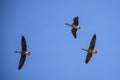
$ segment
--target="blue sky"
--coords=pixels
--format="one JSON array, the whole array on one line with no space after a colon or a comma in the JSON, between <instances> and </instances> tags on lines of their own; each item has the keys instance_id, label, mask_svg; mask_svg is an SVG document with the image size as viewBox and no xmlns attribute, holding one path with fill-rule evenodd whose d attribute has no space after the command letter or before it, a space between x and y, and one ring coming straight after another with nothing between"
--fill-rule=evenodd
<instances>
[{"instance_id":1,"label":"blue sky","mask_svg":"<svg viewBox=\"0 0 120 80\"><path fill-rule=\"evenodd\" d=\"M120 52L119 44L120 38L119 36L120 32L120 5L120 0L58 0L60 1L54 0L0 0L0 38L1 36L0 44L1 44L0 48L1 52L0 61L0 79L3 80L25 80L23 79L30 80L89 80L119 80L120 68L120 64L119 60ZM28 50L32 52L32 55L27 57L24 65L21 70L17 70L20 55L13 52L16 50L21 50L21 36L24 35L26 39L28 47ZM95 32L97 36L97 39L95 49L98 49L98 54L94 55L93 56L88 64L85 64L86 52L82 51L81 48L88 48L91 39ZM71 33L71 28L64 23L72 23L72 19L76 16L79 16L79 25L83 28L77 32L77 39L74 39Z\"/></svg>"}]
</instances>

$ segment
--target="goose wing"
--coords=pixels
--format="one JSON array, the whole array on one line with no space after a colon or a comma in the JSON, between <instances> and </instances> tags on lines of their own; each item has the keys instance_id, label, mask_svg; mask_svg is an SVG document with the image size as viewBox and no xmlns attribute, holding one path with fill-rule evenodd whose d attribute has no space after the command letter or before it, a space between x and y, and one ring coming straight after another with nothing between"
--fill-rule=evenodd
<instances>
[{"instance_id":1,"label":"goose wing","mask_svg":"<svg viewBox=\"0 0 120 80\"><path fill-rule=\"evenodd\" d=\"M26 57L27 56L23 54L25 53L21 53L21 57L19 63L18 69L20 70L22 67L25 61ZM21 43L22 51L27 51L27 47L25 38L26 37L22 36Z\"/></svg>"},{"instance_id":2,"label":"goose wing","mask_svg":"<svg viewBox=\"0 0 120 80\"><path fill-rule=\"evenodd\" d=\"M73 28L72 29L71 31L74 37L75 39L76 37L76 33L77 29Z\"/></svg>"},{"instance_id":3,"label":"goose wing","mask_svg":"<svg viewBox=\"0 0 120 80\"><path fill-rule=\"evenodd\" d=\"M94 34L90 43L89 49L92 49L93 50L95 46L96 38L96 34Z\"/></svg>"},{"instance_id":4,"label":"goose wing","mask_svg":"<svg viewBox=\"0 0 120 80\"><path fill-rule=\"evenodd\" d=\"M19 63L18 69L20 70L22 67L25 61L26 57L26 55L22 55L21 53L21 57Z\"/></svg>"},{"instance_id":5,"label":"goose wing","mask_svg":"<svg viewBox=\"0 0 120 80\"><path fill-rule=\"evenodd\" d=\"M78 16L74 18L73 19L73 24L75 25L79 25L79 20L78 22L79 17Z\"/></svg>"},{"instance_id":6,"label":"goose wing","mask_svg":"<svg viewBox=\"0 0 120 80\"><path fill-rule=\"evenodd\" d=\"M96 38L96 34L94 34L90 43L89 49L93 50L95 46ZM85 62L88 63L90 60L92 56L92 53L87 53L86 60Z\"/></svg>"},{"instance_id":7,"label":"goose wing","mask_svg":"<svg viewBox=\"0 0 120 80\"><path fill-rule=\"evenodd\" d=\"M24 36L22 36L21 43L22 51L27 51L27 46L26 41Z\"/></svg>"},{"instance_id":8,"label":"goose wing","mask_svg":"<svg viewBox=\"0 0 120 80\"><path fill-rule=\"evenodd\" d=\"M92 53L88 53L86 57L86 59L85 63L88 63L90 60L92 56Z\"/></svg>"}]
</instances>

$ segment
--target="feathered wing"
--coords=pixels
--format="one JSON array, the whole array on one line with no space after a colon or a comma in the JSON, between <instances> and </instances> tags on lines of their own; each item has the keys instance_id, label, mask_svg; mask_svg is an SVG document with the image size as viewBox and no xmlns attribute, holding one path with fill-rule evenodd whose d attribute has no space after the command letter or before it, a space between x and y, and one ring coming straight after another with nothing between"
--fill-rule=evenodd
<instances>
[{"instance_id":1,"label":"feathered wing","mask_svg":"<svg viewBox=\"0 0 120 80\"><path fill-rule=\"evenodd\" d=\"M88 63L90 60L92 56L92 53L88 53L86 57L86 59L85 63Z\"/></svg>"},{"instance_id":2,"label":"feathered wing","mask_svg":"<svg viewBox=\"0 0 120 80\"><path fill-rule=\"evenodd\" d=\"M96 34L94 34L91 40L90 44L89 49L93 50L95 46L96 38ZM84 62L88 63L90 60L92 56L92 53L88 53L86 57L86 61Z\"/></svg>"},{"instance_id":3,"label":"feathered wing","mask_svg":"<svg viewBox=\"0 0 120 80\"><path fill-rule=\"evenodd\" d=\"M19 63L18 69L20 70L24 64L26 57L26 55L22 55L21 53L21 57Z\"/></svg>"},{"instance_id":4,"label":"feathered wing","mask_svg":"<svg viewBox=\"0 0 120 80\"><path fill-rule=\"evenodd\" d=\"M72 28L72 30L71 31L74 37L75 39L76 37L76 33L77 29Z\"/></svg>"},{"instance_id":5,"label":"feathered wing","mask_svg":"<svg viewBox=\"0 0 120 80\"><path fill-rule=\"evenodd\" d=\"M27 46L26 41L24 36L22 36L21 44L22 50L23 51L27 51Z\"/></svg>"},{"instance_id":6,"label":"feathered wing","mask_svg":"<svg viewBox=\"0 0 120 80\"><path fill-rule=\"evenodd\" d=\"M95 46L96 38L96 34L94 34L91 40L90 44L89 49L93 50Z\"/></svg>"},{"instance_id":7,"label":"feathered wing","mask_svg":"<svg viewBox=\"0 0 120 80\"><path fill-rule=\"evenodd\" d=\"M23 54L25 53L21 53L21 57L19 63L18 69L20 70L22 67L25 61L26 57L27 56ZM25 38L26 37L22 36L21 43L22 51L27 51L27 47Z\"/></svg>"},{"instance_id":8,"label":"feathered wing","mask_svg":"<svg viewBox=\"0 0 120 80\"><path fill-rule=\"evenodd\" d=\"M79 20L78 22L79 17L78 16L74 18L73 19L73 24L78 26L79 24Z\"/></svg>"}]
</instances>

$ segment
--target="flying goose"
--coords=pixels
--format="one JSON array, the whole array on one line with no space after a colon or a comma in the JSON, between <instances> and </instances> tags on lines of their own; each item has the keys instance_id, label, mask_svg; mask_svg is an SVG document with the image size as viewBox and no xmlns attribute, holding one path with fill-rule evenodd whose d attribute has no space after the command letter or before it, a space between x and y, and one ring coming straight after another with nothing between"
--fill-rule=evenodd
<instances>
[{"instance_id":1,"label":"flying goose","mask_svg":"<svg viewBox=\"0 0 120 80\"><path fill-rule=\"evenodd\" d=\"M27 46L26 41L24 36L22 36L21 40L21 44L22 50L20 51L15 51L15 53L20 53L21 55L21 57L19 63L18 69L19 71L22 67L25 61L26 57L26 55L29 56L31 55L31 53L27 51Z\"/></svg>"},{"instance_id":2,"label":"flying goose","mask_svg":"<svg viewBox=\"0 0 120 80\"><path fill-rule=\"evenodd\" d=\"M74 18L73 19L73 24L64 23L67 24L65 25L71 26L72 30L71 28L72 35L73 33L74 38L76 38L76 33L78 29L82 29L81 28L79 25L79 20L78 22L79 17L78 16Z\"/></svg>"},{"instance_id":3,"label":"flying goose","mask_svg":"<svg viewBox=\"0 0 120 80\"><path fill-rule=\"evenodd\" d=\"M90 60L92 56L92 54L97 54L97 50L94 50L96 39L96 34L94 34L91 40L90 44L89 49L84 49L84 48L81 50L87 51L87 54L85 63L88 63Z\"/></svg>"}]
</instances>

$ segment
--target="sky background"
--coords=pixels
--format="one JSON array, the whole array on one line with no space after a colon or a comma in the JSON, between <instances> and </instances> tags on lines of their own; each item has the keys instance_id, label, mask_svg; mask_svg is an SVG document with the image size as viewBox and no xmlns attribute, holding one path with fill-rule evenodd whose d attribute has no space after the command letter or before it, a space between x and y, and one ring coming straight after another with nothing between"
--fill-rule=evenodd
<instances>
[{"instance_id":1,"label":"sky background","mask_svg":"<svg viewBox=\"0 0 120 80\"><path fill-rule=\"evenodd\" d=\"M120 80L120 45L119 47L120 41L120 0L0 0L0 51L1 49L0 56L0 79L3 80ZM15 50L21 50L21 36L24 35L26 39L27 43L28 50L33 54L27 57L24 65L21 70L18 70L18 65L20 57L20 54L14 53ZM94 55L93 56L88 64L85 64L86 52L81 50L83 48L88 48L91 39L95 32L97 37L95 49L98 49L98 54ZM77 16L79 17L79 25L83 28L77 31L77 39L75 39L71 33L71 28L64 23L72 23L72 19Z\"/></svg>"}]
</instances>

